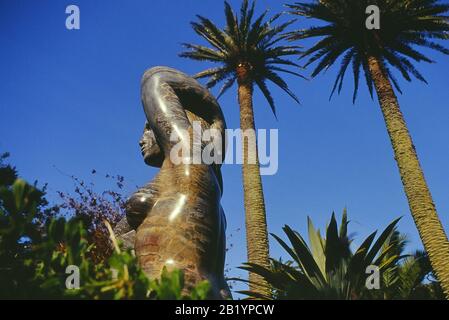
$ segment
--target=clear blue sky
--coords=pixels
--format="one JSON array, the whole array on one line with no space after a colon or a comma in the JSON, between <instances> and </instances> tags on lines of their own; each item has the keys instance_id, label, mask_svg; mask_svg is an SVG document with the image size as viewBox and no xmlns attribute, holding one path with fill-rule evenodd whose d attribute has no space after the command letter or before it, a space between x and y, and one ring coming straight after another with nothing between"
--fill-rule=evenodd
<instances>
[{"instance_id":1,"label":"clear blue sky","mask_svg":"<svg viewBox=\"0 0 449 320\"><path fill-rule=\"evenodd\" d=\"M72 181L56 169L90 180L93 167L100 173L119 173L127 178L129 193L152 178L156 170L143 165L138 144L144 122L144 116L140 102L139 81L144 69L157 65L167 65L193 74L207 65L179 58L180 43L200 41L188 25L196 14L206 15L223 26L223 1L184 0L180 1L47 1L0 1L0 151L10 151L12 163L16 165L25 179L49 183L49 199L56 199L56 190L73 191ZM409 236L412 248L421 247L420 241L411 217L378 104L369 98L366 88L362 87L356 106L351 103L352 81L347 82L343 93L329 102L328 98L336 69L309 82L289 77L285 78L303 102L300 107L278 89L272 88L278 107L278 122L272 115L268 106L259 93L255 95L256 124L258 128L279 128L279 170L276 175L263 177L269 232L281 234L283 225L288 224L303 233L306 229L306 216L310 215L317 226L323 229L333 210L339 214L346 205L352 222L350 228L360 237L375 229L384 227L397 216L405 216L398 226ZM429 54L438 64L418 66L430 84L401 82L404 93L399 99L442 221L449 231L449 88L448 84L449 64L447 57L436 53ZM233 234L231 241L234 245L227 257L232 276L244 275L235 268L246 260L242 195L241 170L238 165L226 165L223 170L225 187L222 203L228 218L228 232ZM229 128L239 127L236 91L234 87L220 100ZM65 7L76 3L81 9L81 30L70 31L65 28ZM283 10L279 0L258 0L258 9L270 8L273 13ZM284 253L272 239L271 252L274 258ZM107 187L107 181L95 180L99 191ZM240 0L231 0L233 6L240 5ZM300 20L296 26L309 24Z\"/></svg>"}]
</instances>

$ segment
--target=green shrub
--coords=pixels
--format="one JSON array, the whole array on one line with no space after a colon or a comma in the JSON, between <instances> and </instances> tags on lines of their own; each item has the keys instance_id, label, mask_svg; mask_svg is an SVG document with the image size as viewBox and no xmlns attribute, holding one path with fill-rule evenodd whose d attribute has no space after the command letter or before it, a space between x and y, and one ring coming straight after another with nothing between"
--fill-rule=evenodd
<instances>
[{"instance_id":1,"label":"green shrub","mask_svg":"<svg viewBox=\"0 0 449 320\"><path fill-rule=\"evenodd\" d=\"M333 213L324 235L314 227L312 221L308 218L308 244L298 232L285 225L283 229L290 243L288 244L278 236L273 236L293 260L285 262L281 260L271 259L270 269L256 264L247 263L241 268L260 275L270 284L271 296L262 296L256 292L248 291L241 291L251 298L270 299L433 299L444 298L438 283L432 276L432 272L426 253L418 252L412 255L403 254L406 242L403 236L396 230L397 219L390 223L376 239L377 231L372 233L362 241L360 246L353 251L351 244L352 240L348 234L348 226L349 222L345 210L339 228ZM368 289L366 285L368 266L377 266L379 271L379 288Z\"/></svg>"},{"instance_id":2,"label":"green shrub","mask_svg":"<svg viewBox=\"0 0 449 320\"><path fill-rule=\"evenodd\" d=\"M7 155L1 155L0 161L0 298L40 299L44 298L63 299L206 299L209 292L209 284L205 282L199 284L187 294L185 293L183 273L178 269L171 272L164 270L160 279L149 279L139 267L135 257L131 251L122 251L115 239L110 225L105 221L106 229L110 230L112 252L107 259L99 262L92 259L91 251L95 249L95 244L89 243L87 230L81 218L76 216L68 220L63 218L45 217L45 210L48 203L45 199L45 192L17 177L16 169L3 163ZM75 279L75 275L79 275L79 288Z\"/></svg>"}]
</instances>

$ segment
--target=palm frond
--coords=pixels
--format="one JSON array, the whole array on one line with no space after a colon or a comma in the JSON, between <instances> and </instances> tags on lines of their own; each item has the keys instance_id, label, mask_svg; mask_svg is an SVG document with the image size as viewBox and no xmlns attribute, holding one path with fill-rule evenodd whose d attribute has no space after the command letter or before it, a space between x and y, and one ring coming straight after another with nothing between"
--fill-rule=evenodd
<instances>
[{"instance_id":1,"label":"palm frond","mask_svg":"<svg viewBox=\"0 0 449 320\"><path fill-rule=\"evenodd\" d=\"M298 71L299 65L287 58L301 54L301 46L281 44L285 39L283 33L294 23L293 19L278 24L281 13L268 18L268 9L256 17L255 10L255 1L243 0L238 16L226 0L224 6L224 13L226 24L222 29L210 20L202 16L197 16L198 21L191 23L193 30L208 43L208 46L193 44L182 44L187 50L178 55L198 61L206 61L218 64L220 67L210 68L197 74L196 78L207 78L207 86L212 87L220 82L225 81L218 94L219 97L238 80L238 68L243 65L248 67L246 75L251 83L260 89L275 115L275 106L273 97L267 85L267 81L273 82L283 90L296 101L299 102L298 98L289 88L286 82L275 72L281 72L304 78ZM292 66L297 70L289 70Z\"/></svg>"},{"instance_id":2,"label":"palm frond","mask_svg":"<svg viewBox=\"0 0 449 320\"><path fill-rule=\"evenodd\" d=\"M439 42L449 39L449 5L438 0L409 0L405 1L377 0L373 2L379 7L382 14L380 30L368 30L365 26L366 15L365 10L367 6L374 3L370 0L313 0L308 3L300 2L286 5L290 14L318 20L323 24L285 33L284 37L290 41L294 41L312 38L318 38L317 42L303 52L302 57L308 59L305 66L318 63L311 75L315 76L323 72L339 59L342 61L331 91L331 98L336 90L340 93L347 67L352 62L354 81L354 87L353 102L356 98L359 87L360 68L364 72L366 82L371 96L373 96L373 81L370 74L368 61L372 56L384 63L389 76L396 89L400 92L399 85L390 67L394 68L406 81L411 81L411 75L421 81L426 82L424 77L412 62L434 62L425 53L418 51L419 47L433 50L443 54L449 54L449 49Z\"/></svg>"}]
</instances>

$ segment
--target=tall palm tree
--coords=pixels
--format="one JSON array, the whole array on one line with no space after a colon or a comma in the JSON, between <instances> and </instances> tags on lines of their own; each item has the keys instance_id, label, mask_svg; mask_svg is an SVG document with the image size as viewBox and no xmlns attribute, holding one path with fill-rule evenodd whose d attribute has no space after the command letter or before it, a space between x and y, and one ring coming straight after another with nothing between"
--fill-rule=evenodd
<instances>
[{"instance_id":1,"label":"tall palm tree","mask_svg":"<svg viewBox=\"0 0 449 320\"><path fill-rule=\"evenodd\" d=\"M357 93L360 71L362 67L371 96L375 88L393 148L400 174L411 212L425 248L428 254L433 268L448 298L449 298L449 242L438 216L421 168L413 143L402 114L393 87L400 92L398 84L390 68L396 68L406 80L411 81L411 75L424 82L424 78L410 60L430 62L434 62L422 53L416 50L418 46L435 50L448 55L449 50L434 41L449 39L449 22L444 15L449 9L449 4L442 4L437 0L315 0L310 3L296 3L288 6L293 14L320 20L325 23L289 33L285 36L292 41L302 39L320 37L319 41L303 53L302 57L308 57L307 65L318 62L311 76L317 75L331 66L341 57L341 65L332 92L341 90L346 71L351 62L355 81L354 101ZM364 23L369 16L365 13L368 6L375 4L380 10L380 29L369 30Z\"/></svg>"},{"instance_id":2,"label":"tall palm tree","mask_svg":"<svg viewBox=\"0 0 449 320\"><path fill-rule=\"evenodd\" d=\"M208 69L197 74L195 78L208 78L207 87L212 87L220 82L224 82L218 96L219 97L237 81L238 87L238 99L240 107L240 124L243 132L254 132L255 128L253 105L253 89L255 85L261 90L275 115L275 105L266 81L270 81L279 87L295 100L298 101L297 97L291 92L287 84L277 72L284 72L297 76L301 75L285 67L300 67L285 57L300 54L297 46L290 46L280 45L281 35L293 21L273 25L281 15L279 14L270 19L266 19L267 10L257 18L254 18L255 3L249 4L249 0L243 0L239 18L234 12L230 5L225 1L225 8L226 26L222 29L205 17L197 16L199 22L191 22L193 30L207 42L209 46L190 44L183 44L188 50L179 56L196 60L217 63L218 67ZM269 250L264 200L255 135L253 139L243 139L243 163L242 168L243 178L248 260L265 266L269 265ZM262 278L250 272L250 286L257 286L259 291L266 293L265 283Z\"/></svg>"}]
</instances>

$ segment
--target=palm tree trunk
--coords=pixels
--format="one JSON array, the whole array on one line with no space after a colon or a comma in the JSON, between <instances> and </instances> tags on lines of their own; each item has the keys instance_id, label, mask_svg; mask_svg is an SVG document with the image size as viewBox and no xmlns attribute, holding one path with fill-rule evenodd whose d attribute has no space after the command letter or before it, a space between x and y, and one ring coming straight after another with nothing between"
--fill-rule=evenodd
<instances>
[{"instance_id":1,"label":"palm tree trunk","mask_svg":"<svg viewBox=\"0 0 449 320\"><path fill-rule=\"evenodd\" d=\"M449 243L446 234L438 217L434 203L428 187L425 180L411 137L402 114L400 110L398 102L382 61L376 57L371 56L368 60L369 64L369 69L373 79L384 118L399 169L400 174L411 212L425 249L427 251L433 269L442 287L447 298L449 299Z\"/></svg>"},{"instance_id":2,"label":"palm tree trunk","mask_svg":"<svg viewBox=\"0 0 449 320\"><path fill-rule=\"evenodd\" d=\"M240 75L238 85L238 94L240 109L240 123L242 132L243 148L243 162L242 167L244 194L244 203L246 223L246 232L248 261L269 268L269 248L266 217L263 191L258 157L252 98L253 96L253 85L239 69ZM271 296L268 283L260 276L254 273L249 273L250 290L267 296ZM245 133L249 135L253 135L253 139L245 139Z\"/></svg>"}]
</instances>

